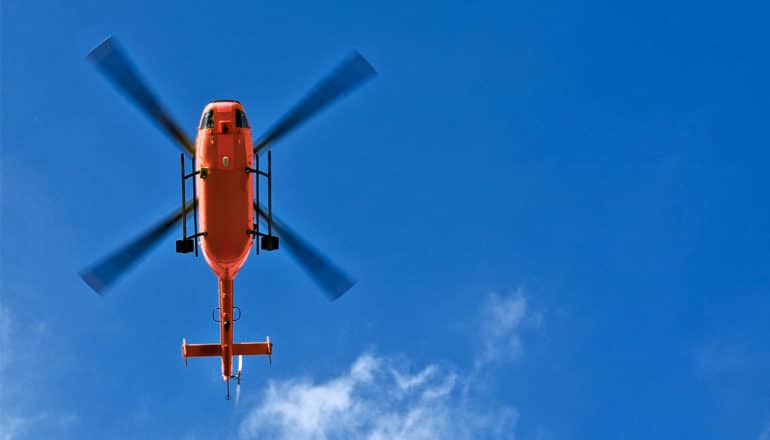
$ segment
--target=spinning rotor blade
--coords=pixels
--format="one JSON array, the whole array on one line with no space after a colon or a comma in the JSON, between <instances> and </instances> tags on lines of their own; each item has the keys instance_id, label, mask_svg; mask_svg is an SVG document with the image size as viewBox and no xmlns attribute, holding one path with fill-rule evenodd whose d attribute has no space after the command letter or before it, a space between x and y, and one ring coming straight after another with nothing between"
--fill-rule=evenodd
<instances>
[{"instance_id":1,"label":"spinning rotor blade","mask_svg":"<svg viewBox=\"0 0 770 440\"><path fill-rule=\"evenodd\" d=\"M136 69L126 54L122 51L113 37L110 37L89 53L88 58L96 64L109 79L143 111L178 143L183 152L194 157L195 150L194 145L143 81Z\"/></svg>"},{"instance_id":2,"label":"spinning rotor blade","mask_svg":"<svg viewBox=\"0 0 770 440\"><path fill-rule=\"evenodd\" d=\"M94 265L80 273L83 280L101 296L118 278L135 264L153 247L170 232L175 225L182 220L184 210L180 209L176 211L116 252L106 257ZM188 201L185 211L188 213L193 210L196 201Z\"/></svg>"},{"instance_id":3,"label":"spinning rotor blade","mask_svg":"<svg viewBox=\"0 0 770 440\"><path fill-rule=\"evenodd\" d=\"M259 139L255 143L254 147L255 153L259 153L269 148L272 143L313 116L333 101L346 93L351 91L375 74L375 70L358 52L354 52L302 99L281 119Z\"/></svg>"},{"instance_id":4,"label":"spinning rotor blade","mask_svg":"<svg viewBox=\"0 0 770 440\"><path fill-rule=\"evenodd\" d=\"M353 279L318 250L304 240L273 214L272 219L272 226L277 235L282 238L283 243L290 254L321 288L326 296L332 301L338 298L351 288L356 283ZM259 206L259 215L266 222L268 217L267 210L264 206Z\"/></svg>"},{"instance_id":5,"label":"spinning rotor blade","mask_svg":"<svg viewBox=\"0 0 770 440\"><path fill-rule=\"evenodd\" d=\"M235 401L235 405L238 406L239 404L240 397L241 375L243 364L243 356L239 354L238 359L238 367L236 377L237 377L236 388Z\"/></svg>"}]
</instances>

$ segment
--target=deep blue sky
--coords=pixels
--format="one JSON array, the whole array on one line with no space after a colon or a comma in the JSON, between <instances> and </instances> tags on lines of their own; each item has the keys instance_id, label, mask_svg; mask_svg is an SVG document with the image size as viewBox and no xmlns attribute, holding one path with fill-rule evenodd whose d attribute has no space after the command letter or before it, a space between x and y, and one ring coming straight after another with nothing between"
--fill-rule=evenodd
<instances>
[{"instance_id":1,"label":"deep blue sky","mask_svg":"<svg viewBox=\"0 0 770 440\"><path fill-rule=\"evenodd\" d=\"M213 434L260 435L244 427L287 395L283 386L304 376L310 385L337 384L362 354L372 355L393 370L414 374L436 365L435 382L456 374L467 387L439 403L464 414L514 414L501 432L496 421L478 424L470 436L530 439L623 438L769 439L770 428L770 176L766 171L770 158L770 8L758 2L646 2L629 6L611 2L446 2L318 3L36 1L4 0L1 5L0 176L0 280L0 438L206 438ZM215 97L241 100L257 136L353 48L363 52L380 75L278 144L274 150L274 210L361 281L341 300L330 304L283 252L251 258L235 282L236 302L244 312L235 332L239 339L275 340L275 362L247 359L241 406L224 401L217 360L196 360L185 370L178 351L182 336L193 342L215 341L216 281L203 260L174 254L175 232L103 299L93 294L76 273L178 206L178 150L85 60L86 53L110 34L116 36L178 120L192 136L204 104ZM495 306L526 304L526 312L507 325ZM380 373L375 393L389 393L398 386ZM400 415L415 406L397 399L390 410Z\"/></svg>"}]
</instances>

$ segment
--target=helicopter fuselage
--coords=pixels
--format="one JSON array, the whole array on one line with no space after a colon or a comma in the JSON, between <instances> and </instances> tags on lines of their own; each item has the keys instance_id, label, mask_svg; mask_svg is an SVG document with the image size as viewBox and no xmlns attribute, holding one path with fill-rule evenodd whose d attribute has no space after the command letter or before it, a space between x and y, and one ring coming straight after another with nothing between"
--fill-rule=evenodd
<instances>
[{"instance_id":1,"label":"helicopter fuselage","mask_svg":"<svg viewBox=\"0 0 770 440\"><path fill-rule=\"evenodd\" d=\"M219 320L223 378L227 380L232 374L233 340L233 282L236 275L247 259L254 240L249 231L253 229L255 219L253 206L254 194L253 178L259 178L245 170L254 167L254 157L251 132L242 105L236 101L213 101L204 108L196 139L196 163L201 172L197 176L199 207L198 213L200 228L206 234L200 238L200 245L206 261L219 280Z\"/></svg>"}]
</instances>

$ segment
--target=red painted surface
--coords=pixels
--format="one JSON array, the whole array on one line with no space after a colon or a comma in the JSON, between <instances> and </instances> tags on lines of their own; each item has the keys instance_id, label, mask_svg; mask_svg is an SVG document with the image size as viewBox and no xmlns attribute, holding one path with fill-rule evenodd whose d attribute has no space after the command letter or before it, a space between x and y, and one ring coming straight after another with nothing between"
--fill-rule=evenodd
<instances>
[{"instance_id":1,"label":"red painted surface","mask_svg":"<svg viewBox=\"0 0 770 440\"><path fill-rule=\"evenodd\" d=\"M236 109L246 112L239 102L211 102L204 108L203 116L213 109L214 120L212 128L199 127L196 140L196 163L199 169L208 168L208 176L205 180L197 176L200 231L207 233L200 239L200 245L207 262L219 280L220 344L203 344L183 346L183 356L205 356L214 354L222 357L222 375L224 380L228 380L232 374L233 338L234 329L233 318L233 281L248 257L254 239L247 232L254 227L254 174L245 172L247 167L254 168L251 132L249 128L236 128ZM263 347L264 354L272 354L272 344L268 343L248 343ZM246 355L247 347L237 350Z\"/></svg>"},{"instance_id":2,"label":"red painted surface","mask_svg":"<svg viewBox=\"0 0 770 440\"><path fill-rule=\"evenodd\" d=\"M200 240L205 259L218 278L233 280L247 258L254 239L246 232L253 228L254 218L253 200L254 174L244 172L247 167L253 167L253 156L251 132L249 128L236 128L235 119L235 108L243 110L241 104L233 102L215 102L206 106L203 115L214 109L214 128L199 128L196 143L196 163L199 168L208 168L208 178L202 179L198 175L200 230L208 234Z\"/></svg>"}]
</instances>

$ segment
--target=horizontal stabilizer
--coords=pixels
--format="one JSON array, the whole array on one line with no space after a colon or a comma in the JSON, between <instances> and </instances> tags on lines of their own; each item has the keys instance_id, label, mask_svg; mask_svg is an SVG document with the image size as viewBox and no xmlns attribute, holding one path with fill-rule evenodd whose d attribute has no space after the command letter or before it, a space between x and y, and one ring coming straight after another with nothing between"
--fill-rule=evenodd
<instances>
[{"instance_id":1,"label":"horizontal stabilizer","mask_svg":"<svg viewBox=\"0 0 770 440\"><path fill-rule=\"evenodd\" d=\"M233 355L272 355L272 344L269 340L266 342L259 342L237 343L233 344Z\"/></svg>"},{"instance_id":2,"label":"horizontal stabilizer","mask_svg":"<svg viewBox=\"0 0 770 440\"><path fill-rule=\"evenodd\" d=\"M255 342L233 343L231 356L244 355L264 355L271 356L273 352L273 345L269 338L264 342ZM182 347L182 355L184 358L195 357L217 357L222 356L222 346L219 344L189 344L183 338Z\"/></svg>"},{"instance_id":3,"label":"horizontal stabilizer","mask_svg":"<svg viewBox=\"0 0 770 440\"><path fill-rule=\"evenodd\" d=\"M184 358L191 357L216 357L221 356L221 344L188 344L185 342L183 342L182 349L182 354Z\"/></svg>"}]
</instances>

